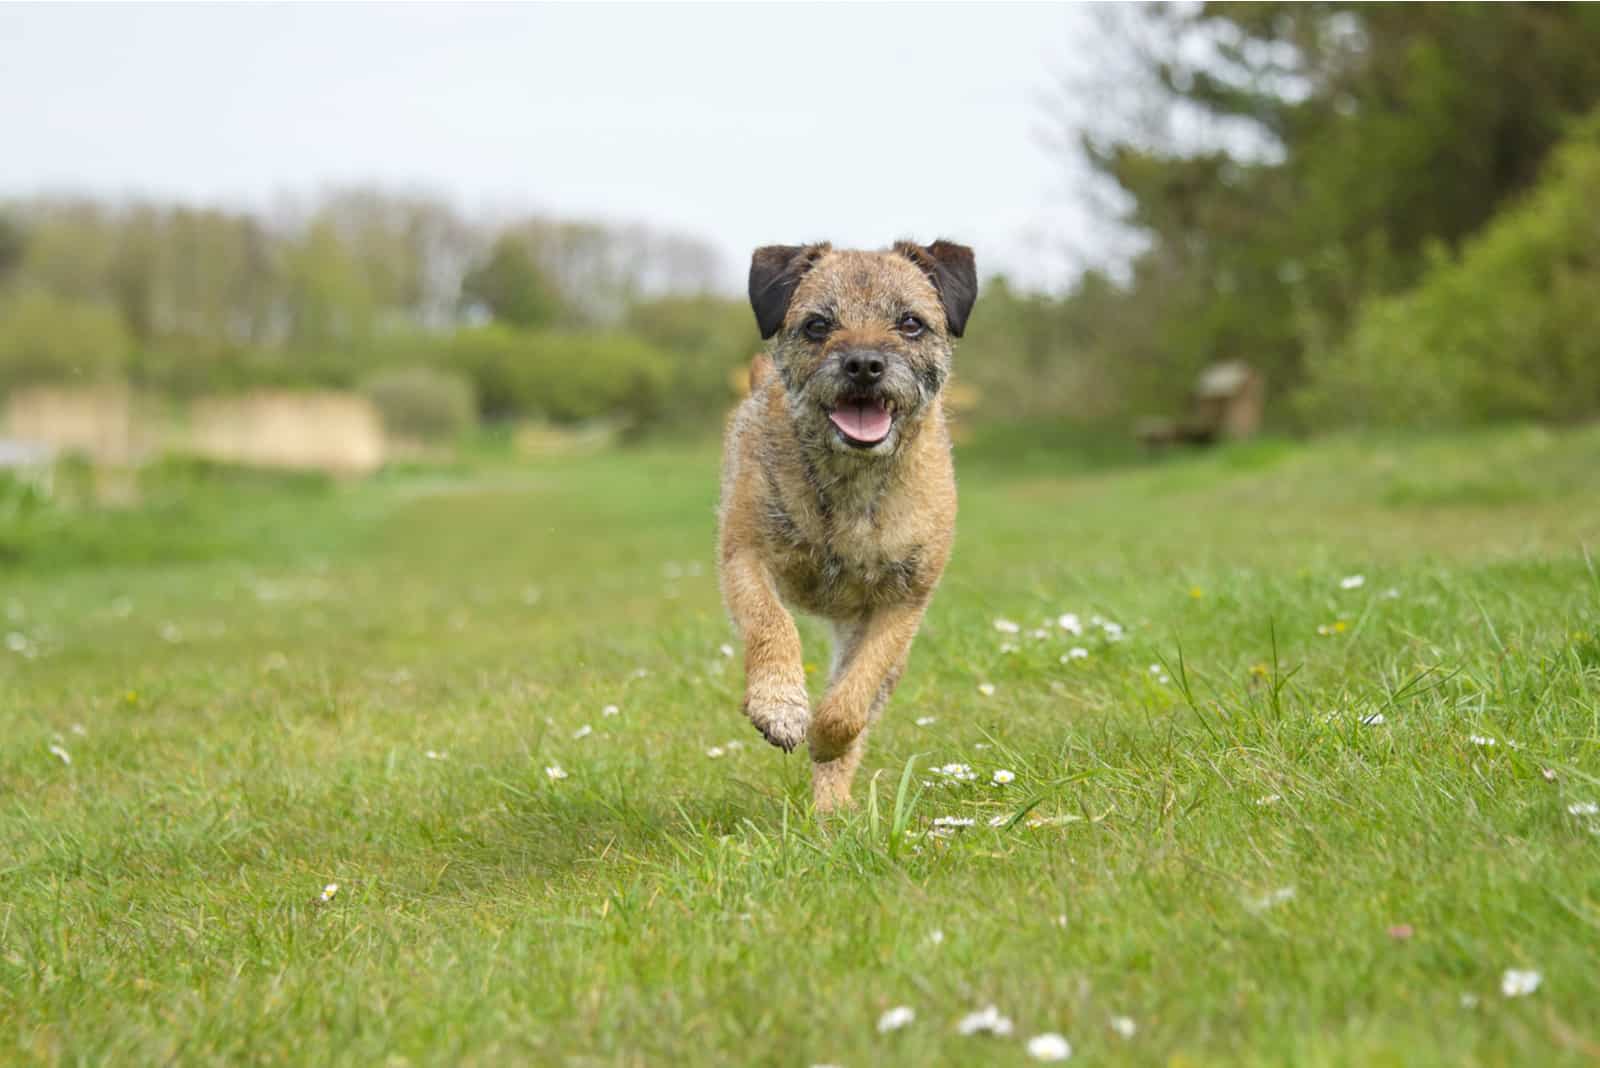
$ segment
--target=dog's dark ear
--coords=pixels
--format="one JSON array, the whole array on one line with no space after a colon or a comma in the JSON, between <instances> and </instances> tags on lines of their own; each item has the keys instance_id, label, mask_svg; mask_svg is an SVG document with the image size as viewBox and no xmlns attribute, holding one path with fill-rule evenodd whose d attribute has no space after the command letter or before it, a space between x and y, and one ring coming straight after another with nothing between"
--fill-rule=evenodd
<instances>
[{"instance_id":1,"label":"dog's dark ear","mask_svg":"<svg viewBox=\"0 0 1600 1068\"><path fill-rule=\"evenodd\" d=\"M752 256L749 278L749 297L762 339L770 339L782 325L797 285L816 260L831 248L826 242L800 246L775 245L758 248Z\"/></svg>"},{"instance_id":2,"label":"dog's dark ear","mask_svg":"<svg viewBox=\"0 0 1600 1068\"><path fill-rule=\"evenodd\" d=\"M950 333L957 338L962 336L977 294L977 282L974 253L970 247L938 239L931 245L923 246L907 241L896 243L895 250L913 261L927 274L940 298Z\"/></svg>"}]
</instances>

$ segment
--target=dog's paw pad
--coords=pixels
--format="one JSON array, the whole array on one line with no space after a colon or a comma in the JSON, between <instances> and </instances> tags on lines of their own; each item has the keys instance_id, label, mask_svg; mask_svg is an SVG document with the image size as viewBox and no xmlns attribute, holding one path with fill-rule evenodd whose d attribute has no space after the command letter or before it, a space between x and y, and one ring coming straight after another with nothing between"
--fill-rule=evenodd
<instances>
[{"instance_id":1,"label":"dog's paw pad","mask_svg":"<svg viewBox=\"0 0 1600 1068\"><path fill-rule=\"evenodd\" d=\"M756 727L768 742L790 753L805 739L805 723L778 722L776 723L756 723Z\"/></svg>"},{"instance_id":2,"label":"dog's paw pad","mask_svg":"<svg viewBox=\"0 0 1600 1068\"><path fill-rule=\"evenodd\" d=\"M785 698L748 698L745 704L746 713L752 723L770 743L787 752L791 751L805 739L810 717L809 703L802 698L792 696Z\"/></svg>"}]
</instances>

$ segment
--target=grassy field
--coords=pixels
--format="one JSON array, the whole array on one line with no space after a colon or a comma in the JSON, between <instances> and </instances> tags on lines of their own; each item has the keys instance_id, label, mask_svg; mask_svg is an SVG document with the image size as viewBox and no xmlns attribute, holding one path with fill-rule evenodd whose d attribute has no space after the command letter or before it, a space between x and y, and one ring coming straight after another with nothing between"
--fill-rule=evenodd
<instances>
[{"instance_id":1,"label":"grassy field","mask_svg":"<svg viewBox=\"0 0 1600 1068\"><path fill-rule=\"evenodd\" d=\"M1079 1062L1182 1065L1579 1064L1600 1053L1600 775L1600 561L1600 433L1594 430L1387 443L1262 444L1152 464L1090 467L1016 441L961 451L962 516L954 561L858 780L858 812L821 826L806 814L807 766L769 747L738 717L740 678L712 567L715 454L686 449L401 473L352 487L191 472L132 512L0 519L0 800L0 1061L56 1063L919 1065L1028 1063L1027 1038L1059 1032ZM960 1018L991 1003L1015 1023L1012 1036L959 1035ZM1507 969L1540 973L1532 994L1502 993ZM915 1011L907 1027L880 1034L879 1017L899 1005ZM820 628L806 627L808 660L826 665ZM970 764L972 782L931 770Z\"/></svg>"}]
</instances>

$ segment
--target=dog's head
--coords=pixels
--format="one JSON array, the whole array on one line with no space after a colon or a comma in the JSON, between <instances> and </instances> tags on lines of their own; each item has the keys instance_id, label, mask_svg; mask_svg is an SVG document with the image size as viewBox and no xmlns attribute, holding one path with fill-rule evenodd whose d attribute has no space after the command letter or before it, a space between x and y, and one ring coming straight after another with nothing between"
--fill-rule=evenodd
<instances>
[{"instance_id":1,"label":"dog's head","mask_svg":"<svg viewBox=\"0 0 1600 1068\"><path fill-rule=\"evenodd\" d=\"M889 456L914 433L948 377L954 340L961 337L978 290L972 249L943 240L924 246L905 241L879 252L835 250L827 244L763 247L754 252L749 279L750 298L762 337L771 340L770 350L801 440L846 453L868 456Z\"/></svg>"}]
</instances>

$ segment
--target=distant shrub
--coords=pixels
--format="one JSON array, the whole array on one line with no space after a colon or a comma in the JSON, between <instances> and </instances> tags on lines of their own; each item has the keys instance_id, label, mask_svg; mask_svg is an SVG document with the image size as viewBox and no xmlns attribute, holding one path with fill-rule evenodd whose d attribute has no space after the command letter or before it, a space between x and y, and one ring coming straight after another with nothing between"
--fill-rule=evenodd
<instances>
[{"instance_id":1,"label":"distant shrub","mask_svg":"<svg viewBox=\"0 0 1600 1068\"><path fill-rule=\"evenodd\" d=\"M668 355L672 369L668 395L659 413L661 423L681 432L719 432L721 425L719 415L736 401L735 383L746 380L748 365L762 345L749 304L743 300L732 300L710 295L693 296L667 296L639 302L630 309L625 323L627 329Z\"/></svg>"},{"instance_id":2,"label":"distant shrub","mask_svg":"<svg viewBox=\"0 0 1600 1068\"><path fill-rule=\"evenodd\" d=\"M1310 384L1298 397L1303 413L1320 425L1454 426L1513 419L1568 421L1600 416L1600 195L1600 114L1585 122L1555 154L1551 166L1526 199L1497 217L1454 258L1437 248L1419 285L1404 294L1367 303L1344 345L1310 354Z\"/></svg>"},{"instance_id":3,"label":"distant shrub","mask_svg":"<svg viewBox=\"0 0 1600 1068\"><path fill-rule=\"evenodd\" d=\"M659 418L673 370L669 357L655 346L629 334L580 331L519 331L493 326L459 333L449 343L450 367L470 377L477 388L481 412L487 417L537 416L562 424L614 416L640 427Z\"/></svg>"},{"instance_id":4,"label":"distant shrub","mask_svg":"<svg viewBox=\"0 0 1600 1068\"><path fill-rule=\"evenodd\" d=\"M0 300L0 386L46 381L64 382L93 381L123 370L130 355L131 341L116 310L109 305L66 298L40 289L24 289Z\"/></svg>"},{"instance_id":5,"label":"distant shrub","mask_svg":"<svg viewBox=\"0 0 1600 1068\"><path fill-rule=\"evenodd\" d=\"M477 423L477 402L471 382L464 375L423 367L409 367L378 372L365 381L363 391L379 410L386 435L430 443L457 440Z\"/></svg>"}]
</instances>

